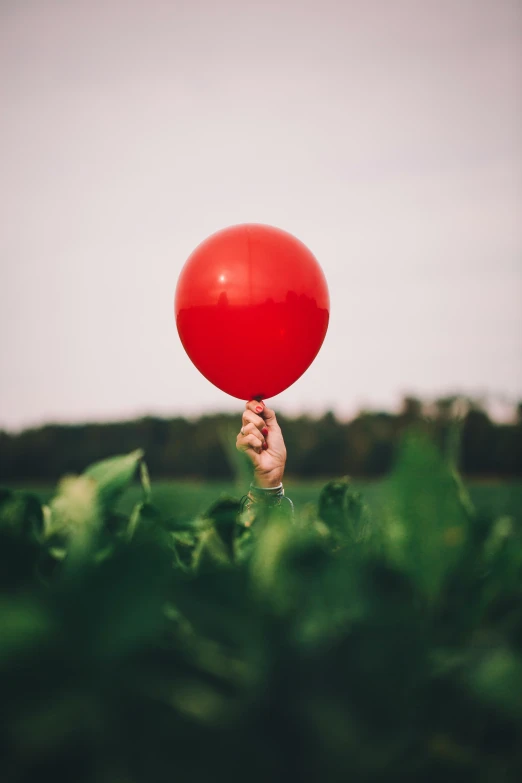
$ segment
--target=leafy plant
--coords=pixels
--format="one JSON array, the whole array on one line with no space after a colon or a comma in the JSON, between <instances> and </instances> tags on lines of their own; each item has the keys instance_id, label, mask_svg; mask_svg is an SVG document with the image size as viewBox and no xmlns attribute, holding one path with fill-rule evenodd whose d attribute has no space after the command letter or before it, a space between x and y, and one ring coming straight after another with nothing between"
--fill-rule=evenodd
<instances>
[{"instance_id":1,"label":"leafy plant","mask_svg":"<svg viewBox=\"0 0 522 783\"><path fill-rule=\"evenodd\" d=\"M394 471L381 497L381 511L373 515L347 479L327 483L315 512L297 513L293 523L275 514L246 528L237 499L220 497L203 516L190 519L176 508L166 517L157 510L141 451L94 464L83 475L64 478L47 507L30 495L4 489L0 494L0 687L3 721L0 737L1 781L20 783L36 780L130 783L164 781L339 781L519 781L522 771L522 545L519 520L476 515L451 464L424 438L412 435L402 445ZM121 494L138 477L143 495L128 515L118 510Z\"/></svg>"}]
</instances>

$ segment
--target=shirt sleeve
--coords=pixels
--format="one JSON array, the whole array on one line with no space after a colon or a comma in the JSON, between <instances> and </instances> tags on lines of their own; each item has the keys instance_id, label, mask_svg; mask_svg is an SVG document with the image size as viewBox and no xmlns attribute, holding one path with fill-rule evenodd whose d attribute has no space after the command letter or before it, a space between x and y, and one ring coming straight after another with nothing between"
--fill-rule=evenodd
<instances>
[{"instance_id":1,"label":"shirt sleeve","mask_svg":"<svg viewBox=\"0 0 522 783\"><path fill-rule=\"evenodd\" d=\"M249 492L241 500L241 514L243 522L247 527L251 526L254 522L262 518L266 519L271 512L275 510L285 518L293 522L294 512L294 507L290 498L285 495L282 485L272 490L264 490L256 487L251 484Z\"/></svg>"}]
</instances>

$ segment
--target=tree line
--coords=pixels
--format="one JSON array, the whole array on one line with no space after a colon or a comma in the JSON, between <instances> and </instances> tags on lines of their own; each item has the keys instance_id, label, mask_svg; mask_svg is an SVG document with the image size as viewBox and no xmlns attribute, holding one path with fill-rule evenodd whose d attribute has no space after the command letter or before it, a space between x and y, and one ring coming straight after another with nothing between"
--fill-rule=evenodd
<instances>
[{"instance_id":1,"label":"tree line","mask_svg":"<svg viewBox=\"0 0 522 783\"><path fill-rule=\"evenodd\" d=\"M522 402L517 408L510 423L498 423L476 402L450 396L429 405L411 397L404 399L400 413L380 412L362 412L350 421L340 421L331 411L320 417L301 416L295 417L278 416L288 449L287 474L303 478L321 478L345 475L374 478L388 474L404 432L412 426L425 430L449 453L464 475L471 477L522 477ZM21 481L51 482L68 473L79 473L89 464L105 457L139 448L144 449L149 470L155 478L231 479L234 472L230 451L240 419L238 415L217 414L201 416L197 419L147 417L132 421L67 425L51 424L14 434L0 431L0 482Z\"/></svg>"}]
</instances>

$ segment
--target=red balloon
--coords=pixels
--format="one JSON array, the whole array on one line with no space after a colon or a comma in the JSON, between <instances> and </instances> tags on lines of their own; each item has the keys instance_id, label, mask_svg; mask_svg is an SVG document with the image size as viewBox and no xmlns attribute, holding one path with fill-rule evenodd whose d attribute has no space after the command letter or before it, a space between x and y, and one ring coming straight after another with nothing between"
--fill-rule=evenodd
<instances>
[{"instance_id":1,"label":"red balloon","mask_svg":"<svg viewBox=\"0 0 522 783\"><path fill-rule=\"evenodd\" d=\"M304 244L288 233L274 227L258 224L245 224L230 227L215 233L200 244L192 253L181 271L175 294L175 317L181 341L189 357L201 373L218 388L239 399L269 398L285 390L301 376L314 360L324 340L329 320L329 294L325 277L316 259Z\"/></svg>"}]
</instances>

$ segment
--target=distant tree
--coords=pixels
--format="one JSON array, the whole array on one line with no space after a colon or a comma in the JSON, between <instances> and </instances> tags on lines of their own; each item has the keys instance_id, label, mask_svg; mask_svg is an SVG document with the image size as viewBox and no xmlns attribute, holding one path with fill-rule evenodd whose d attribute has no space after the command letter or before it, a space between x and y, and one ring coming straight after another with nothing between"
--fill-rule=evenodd
<instances>
[{"instance_id":1,"label":"distant tree","mask_svg":"<svg viewBox=\"0 0 522 783\"><path fill-rule=\"evenodd\" d=\"M314 446L305 453L301 462L301 474L305 476L323 476L341 475L343 471L344 455L346 450L344 429L332 412L328 412L315 423L315 439Z\"/></svg>"},{"instance_id":2,"label":"distant tree","mask_svg":"<svg viewBox=\"0 0 522 783\"><path fill-rule=\"evenodd\" d=\"M218 414L190 420L179 417L168 419L150 416L133 421L76 425L49 425L15 434L0 432L0 483L18 480L53 482L66 473L78 473L91 463L109 456L143 447L152 477L196 477L204 479L229 479L233 473L222 439L224 431L237 432L238 415ZM350 422L340 422L331 411L319 418L304 416L293 418L279 416L288 450L288 474L302 477L363 476L381 476L392 467L396 447L406 429L413 427L428 430L446 451L451 438L459 433L453 427L455 415L462 416L462 399L455 397L441 398L432 408L430 417L422 415L426 408L416 397L406 397L398 415L382 412L362 412ZM516 424L496 425L478 403L470 404L462 422L460 449L462 470L469 475L522 475L522 401L516 409Z\"/></svg>"},{"instance_id":3,"label":"distant tree","mask_svg":"<svg viewBox=\"0 0 522 783\"><path fill-rule=\"evenodd\" d=\"M495 458L495 441L496 429L485 411L475 407L468 412L463 425L461 439L461 467L464 473L483 475L494 474L498 469Z\"/></svg>"},{"instance_id":4,"label":"distant tree","mask_svg":"<svg viewBox=\"0 0 522 783\"><path fill-rule=\"evenodd\" d=\"M401 411L399 415L403 422L407 424L415 422L421 419L422 415L422 404L420 400L414 397L407 396L403 399Z\"/></svg>"}]
</instances>

